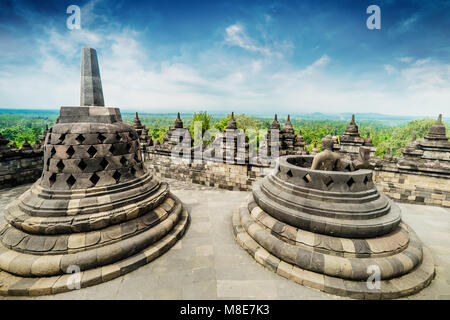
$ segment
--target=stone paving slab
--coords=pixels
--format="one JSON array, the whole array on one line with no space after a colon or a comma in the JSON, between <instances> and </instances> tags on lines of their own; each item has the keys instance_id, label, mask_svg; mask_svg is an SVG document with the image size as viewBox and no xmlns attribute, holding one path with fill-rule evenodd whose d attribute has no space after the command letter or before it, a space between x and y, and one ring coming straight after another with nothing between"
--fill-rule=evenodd
<instances>
[{"instance_id":1,"label":"stone paving slab","mask_svg":"<svg viewBox=\"0 0 450 320\"><path fill-rule=\"evenodd\" d=\"M149 264L116 279L91 287L60 294L26 299L345 299L299 285L276 274L260 265L237 244L233 238L231 216L249 194L249 192L227 191L209 187L169 180L171 191L185 204L191 215L191 224L184 237L170 250ZM450 299L450 209L420 205L398 204L403 209L408 210L408 214L403 215L404 221L412 227L423 242L432 252L436 266L436 277L430 285L419 293L404 299ZM2 218L1 209L31 186L27 185L0 191L0 222ZM17 297L0 297L0 299L17 299Z\"/></svg>"}]
</instances>

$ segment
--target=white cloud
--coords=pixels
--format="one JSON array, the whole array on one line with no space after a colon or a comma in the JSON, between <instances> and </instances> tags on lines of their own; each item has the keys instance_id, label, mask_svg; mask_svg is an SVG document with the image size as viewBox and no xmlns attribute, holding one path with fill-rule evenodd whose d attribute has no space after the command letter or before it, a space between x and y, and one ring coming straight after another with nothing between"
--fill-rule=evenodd
<instances>
[{"instance_id":1,"label":"white cloud","mask_svg":"<svg viewBox=\"0 0 450 320\"><path fill-rule=\"evenodd\" d=\"M399 61L405 63L409 63L413 61L413 58L411 57L407 57L408 56L404 57L400 57L396 59Z\"/></svg>"},{"instance_id":2,"label":"white cloud","mask_svg":"<svg viewBox=\"0 0 450 320\"><path fill-rule=\"evenodd\" d=\"M415 24L415 23L418 19L418 17L414 15L415 16L412 16L402 22L401 25L402 26L405 28L409 28L413 25Z\"/></svg>"},{"instance_id":3,"label":"white cloud","mask_svg":"<svg viewBox=\"0 0 450 320\"><path fill-rule=\"evenodd\" d=\"M285 61L274 55L260 55L262 47L246 35L242 28L227 28L228 42L255 53L254 57L228 59L223 52L212 47L208 53L199 57L199 61L184 60L182 56L174 60L156 61L139 41L139 33L130 29L111 29L107 36L86 30L82 33L62 32L48 30L41 43L39 64L32 66L13 66L0 72L0 95L2 107L25 107L56 108L62 105L78 105L80 78L79 62L81 46L91 43L98 51L106 104L126 109L150 112L161 112L178 111L191 112L199 110L248 112L255 114L279 112L299 113L304 112L377 112L393 114L428 115L433 116L448 109L450 98L450 65L440 63L431 59L424 59L398 66L382 65L380 73L368 72L363 74L339 73L332 72L334 65L340 63L325 54L319 55L316 60L301 68Z\"/></svg>"},{"instance_id":4,"label":"white cloud","mask_svg":"<svg viewBox=\"0 0 450 320\"><path fill-rule=\"evenodd\" d=\"M314 64L312 64L305 69L309 72L311 72L321 67L323 67L327 65L331 60L327 55L323 55L317 60L312 63Z\"/></svg>"},{"instance_id":5,"label":"white cloud","mask_svg":"<svg viewBox=\"0 0 450 320\"><path fill-rule=\"evenodd\" d=\"M248 36L245 31L243 26L238 24L234 24L226 28L225 33L226 31L225 41L231 45L240 47L244 49L249 51L258 52L263 54L270 55L271 51L269 48L257 45L256 41Z\"/></svg>"},{"instance_id":6,"label":"white cloud","mask_svg":"<svg viewBox=\"0 0 450 320\"><path fill-rule=\"evenodd\" d=\"M448 90L450 82L450 65L445 66L439 63L434 62L430 59L423 59L415 62L412 66L405 68L401 71L401 78L409 90L410 89L417 91L439 90L442 89Z\"/></svg>"},{"instance_id":7,"label":"white cloud","mask_svg":"<svg viewBox=\"0 0 450 320\"><path fill-rule=\"evenodd\" d=\"M385 71L390 75L396 73L397 71L397 69L391 65L387 64L385 64L384 67Z\"/></svg>"},{"instance_id":8,"label":"white cloud","mask_svg":"<svg viewBox=\"0 0 450 320\"><path fill-rule=\"evenodd\" d=\"M407 32L416 27L417 23L417 22L420 18L419 14L415 14L405 19L400 21L396 24L390 29L389 30L390 33L397 34L397 35L403 33Z\"/></svg>"},{"instance_id":9,"label":"white cloud","mask_svg":"<svg viewBox=\"0 0 450 320\"><path fill-rule=\"evenodd\" d=\"M432 63L432 59L431 58L428 58L424 59L420 59L416 61L415 61L414 65L417 66L425 65L430 63L431 61Z\"/></svg>"}]
</instances>

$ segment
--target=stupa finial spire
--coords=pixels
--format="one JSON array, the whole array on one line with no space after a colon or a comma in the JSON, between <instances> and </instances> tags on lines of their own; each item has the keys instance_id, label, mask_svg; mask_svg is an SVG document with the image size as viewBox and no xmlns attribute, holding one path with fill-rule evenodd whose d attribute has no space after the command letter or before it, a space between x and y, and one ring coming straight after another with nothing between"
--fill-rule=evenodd
<instances>
[{"instance_id":1,"label":"stupa finial spire","mask_svg":"<svg viewBox=\"0 0 450 320\"><path fill-rule=\"evenodd\" d=\"M233 129L233 130L237 129L237 124L234 118L234 112L232 112L230 118L227 123L226 129Z\"/></svg>"},{"instance_id":2,"label":"stupa finial spire","mask_svg":"<svg viewBox=\"0 0 450 320\"><path fill-rule=\"evenodd\" d=\"M174 123L174 128L183 128L183 123L180 116L180 112L177 112L177 117Z\"/></svg>"},{"instance_id":3,"label":"stupa finial spire","mask_svg":"<svg viewBox=\"0 0 450 320\"><path fill-rule=\"evenodd\" d=\"M80 105L81 106L104 106L104 100L101 80L96 50L92 48L88 47L83 47L82 50L81 77Z\"/></svg>"}]
</instances>

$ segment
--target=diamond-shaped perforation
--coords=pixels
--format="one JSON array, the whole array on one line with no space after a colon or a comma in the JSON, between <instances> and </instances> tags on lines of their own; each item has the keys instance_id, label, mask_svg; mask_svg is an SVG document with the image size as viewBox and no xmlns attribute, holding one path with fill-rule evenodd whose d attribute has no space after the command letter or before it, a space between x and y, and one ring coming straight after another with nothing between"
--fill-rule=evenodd
<instances>
[{"instance_id":1,"label":"diamond-shaped perforation","mask_svg":"<svg viewBox=\"0 0 450 320\"><path fill-rule=\"evenodd\" d=\"M363 181L366 186L370 181L371 180L367 177L369 176L365 176L364 180Z\"/></svg>"},{"instance_id":2,"label":"diamond-shaped perforation","mask_svg":"<svg viewBox=\"0 0 450 320\"><path fill-rule=\"evenodd\" d=\"M109 149L109 152L114 155L115 154L116 148L115 149L114 145L111 145Z\"/></svg>"},{"instance_id":3,"label":"diamond-shaped perforation","mask_svg":"<svg viewBox=\"0 0 450 320\"><path fill-rule=\"evenodd\" d=\"M62 144L64 142L66 135L67 134L61 134L59 138L58 144Z\"/></svg>"},{"instance_id":4,"label":"diamond-shaped perforation","mask_svg":"<svg viewBox=\"0 0 450 320\"><path fill-rule=\"evenodd\" d=\"M74 176L72 175L70 175L68 179L66 181L67 184L71 189L73 186L76 182L76 180Z\"/></svg>"},{"instance_id":5,"label":"diamond-shaped perforation","mask_svg":"<svg viewBox=\"0 0 450 320\"><path fill-rule=\"evenodd\" d=\"M121 141L122 139L122 138L117 132L116 135L116 139L117 141Z\"/></svg>"},{"instance_id":6,"label":"diamond-shaped perforation","mask_svg":"<svg viewBox=\"0 0 450 320\"><path fill-rule=\"evenodd\" d=\"M83 159L78 163L78 167L83 171L86 169L87 165Z\"/></svg>"},{"instance_id":7,"label":"diamond-shaped perforation","mask_svg":"<svg viewBox=\"0 0 450 320\"><path fill-rule=\"evenodd\" d=\"M90 156L91 157L92 157L97 153L97 149L94 147L92 146L91 145L87 151Z\"/></svg>"},{"instance_id":8,"label":"diamond-shaped perforation","mask_svg":"<svg viewBox=\"0 0 450 320\"><path fill-rule=\"evenodd\" d=\"M120 162L124 167L127 163L127 161L125 157L123 155L120 160Z\"/></svg>"},{"instance_id":9,"label":"diamond-shaped perforation","mask_svg":"<svg viewBox=\"0 0 450 320\"><path fill-rule=\"evenodd\" d=\"M97 137L98 141L101 143L103 143L106 139L106 138L103 134L99 133Z\"/></svg>"},{"instance_id":10,"label":"diamond-shaped perforation","mask_svg":"<svg viewBox=\"0 0 450 320\"><path fill-rule=\"evenodd\" d=\"M55 155L56 151L55 147L52 147L51 152L50 152L52 157Z\"/></svg>"},{"instance_id":11,"label":"diamond-shaped perforation","mask_svg":"<svg viewBox=\"0 0 450 320\"><path fill-rule=\"evenodd\" d=\"M327 188L330 188L334 182L330 176L325 176L323 180L323 181Z\"/></svg>"},{"instance_id":12,"label":"diamond-shaped perforation","mask_svg":"<svg viewBox=\"0 0 450 320\"><path fill-rule=\"evenodd\" d=\"M312 180L312 179L309 173L307 173L303 178L303 179L306 183L310 183Z\"/></svg>"},{"instance_id":13,"label":"diamond-shaped perforation","mask_svg":"<svg viewBox=\"0 0 450 320\"><path fill-rule=\"evenodd\" d=\"M292 170L288 170L286 174L287 174L288 177L293 177L293 175Z\"/></svg>"},{"instance_id":14,"label":"diamond-shaped perforation","mask_svg":"<svg viewBox=\"0 0 450 320\"><path fill-rule=\"evenodd\" d=\"M95 186L100 179L100 177L95 173L93 173L89 179Z\"/></svg>"},{"instance_id":15,"label":"diamond-shaped perforation","mask_svg":"<svg viewBox=\"0 0 450 320\"><path fill-rule=\"evenodd\" d=\"M119 182L121 176L120 172L116 170L113 175L113 178L117 181L115 182Z\"/></svg>"},{"instance_id":16,"label":"diamond-shaped perforation","mask_svg":"<svg viewBox=\"0 0 450 320\"><path fill-rule=\"evenodd\" d=\"M348 187L350 188L355 184L355 180L351 177L347 182Z\"/></svg>"},{"instance_id":17,"label":"diamond-shaped perforation","mask_svg":"<svg viewBox=\"0 0 450 320\"><path fill-rule=\"evenodd\" d=\"M58 168L60 172L64 169L65 166L63 160L59 160L59 162L57 164L57 168Z\"/></svg>"},{"instance_id":18,"label":"diamond-shaped perforation","mask_svg":"<svg viewBox=\"0 0 450 320\"><path fill-rule=\"evenodd\" d=\"M132 147L131 143L127 143L126 147L126 151L129 153Z\"/></svg>"},{"instance_id":19,"label":"diamond-shaped perforation","mask_svg":"<svg viewBox=\"0 0 450 320\"><path fill-rule=\"evenodd\" d=\"M75 152L74 148L72 147L74 146L70 146L67 150L66 153L69 157L70 158L72 157Z\"/></svg>"},{"instance_id":20,"label":"diamond-shaped perforation","mask_svg":"<svg viewBox=\"0 0 450 320\"><path fill-rule=\"evenodd\" d=\"M76 138L75 140L79 142L81 144L86 140L82 134L79 134Z\"/></svg>"},{"instance_id":21,"label":"diamond-shaped perforation","mask_svg":"<svg viewBox=\"0 0 450 320\"><path fill-rule=\"evenodd\" d=\"M50 160L52 159L48 158L47 161L46 165L47 163L47 170L49 170L50 164Z\"/></svg>"},{"instance_id":22,"label":"diamond-shaped perforation","mask_svg":"<svg viewBox=\"0 0 450 320\"><path fill-rule=\"evenodd\" d=\"M56 175L57 177L56 173L53 173L49 178L49 182L51 187L56 181Z\"/></svg>"},{"instance_id":23,"label":"diamond-shaped perforation","mask_svg":"<svg viewBox=\"0 0 450 320\"><path fill-rule=\"evenodd\" d=\"M104 170L105 170L109 163L108 162L106 159L102 159L102 161L100 163L101 168Z\"/></svg>"}]
</instances>

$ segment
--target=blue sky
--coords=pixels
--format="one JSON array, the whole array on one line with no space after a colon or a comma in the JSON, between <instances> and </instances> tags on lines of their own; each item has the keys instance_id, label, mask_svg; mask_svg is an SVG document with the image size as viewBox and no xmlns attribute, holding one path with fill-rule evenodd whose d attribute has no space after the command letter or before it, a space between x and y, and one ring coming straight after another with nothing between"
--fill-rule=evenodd
<instances>
[{"instance_id":1,"label":"blue sky","mask_svg":"<svg viewBox=\"0 0 450 320\"><path fill-rule=\"evenodd\" d=\"M128 110L151 112L190 112L202 110L256 114L326 112L376 112L389 114L433 116L450 110L450 1L264 1L75 1L19 1L0 0L0 107L55 109L62 105L79 105L80 55L82 46L93 46L98 52L106 104ZM366 7L376 3L381 9L381 30L369 30L366 26ZM81 7L81 30L69 30L66 26L66 8L73 4Z\"/></svg>"}]
</instances>

